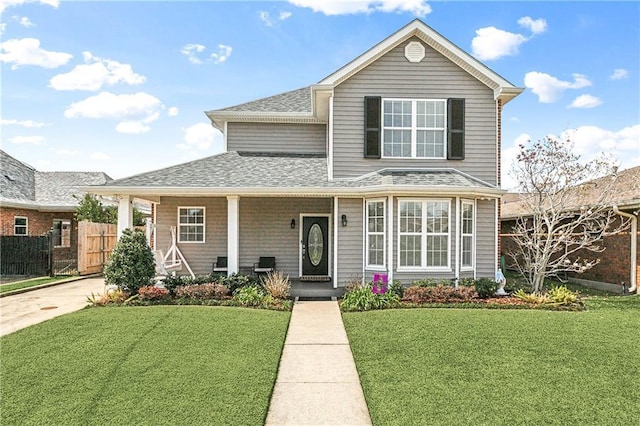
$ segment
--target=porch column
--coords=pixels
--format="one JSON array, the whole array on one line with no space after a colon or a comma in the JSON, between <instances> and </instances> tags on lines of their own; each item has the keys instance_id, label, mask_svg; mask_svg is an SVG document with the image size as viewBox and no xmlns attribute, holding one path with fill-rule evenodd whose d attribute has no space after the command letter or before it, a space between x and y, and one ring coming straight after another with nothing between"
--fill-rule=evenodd
<instances>
[{"instance_id":1,"label":"porch column","mask_svg":"<svg viewBox=\"0 0 640 426\"><path fill-rule=\"evenodd\" d=\"M390 284L393 280L394 263L393 246L394 238L393 232L394 214L393 216L394 208L394 197L390 195L387 200L388 234L388 238L387 242L388 246L387 260L388 270L388 281Z\"/></svg>"},{"instance_id":2,"label":"porch column","mask_svg":"<svg viewBox=\"0 0 640 426\"><path fill-rule=\"evenodd\" d=\"M131 196L127 195L123 196L120 196L119 201L118 209L117 232L117 236L119 240L124 230L133 228L133 212Z\"/></svg>"},{"instance_id":3,"label":"porch column","mask_svg":"<svg viewBox=\"0 0 640 426\"><path fill-rule=\"evenodd\" d=\"M231 275L239 271L239 196L227 196L228 204L227 211L228 215L227 220L227 241L228 271L228 275Z\"/></svg>"}]
</instances>

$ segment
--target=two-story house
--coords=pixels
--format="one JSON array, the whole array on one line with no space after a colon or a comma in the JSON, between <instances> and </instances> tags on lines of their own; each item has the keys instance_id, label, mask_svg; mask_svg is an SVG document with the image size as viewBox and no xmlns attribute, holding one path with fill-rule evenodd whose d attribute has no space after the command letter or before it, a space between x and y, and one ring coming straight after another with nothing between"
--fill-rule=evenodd
<instances>
[{"instance_id":1,"label":"two-story house","mask_svg":"<svg viewBox=\"0 0 640 426\"><path fill-rule=\"evenodd\" d=\"M498 263L498 219L500 200L500 135L502 106L523 92L419 20L415 20L315 85L207 113L213 125L224 134L225 153L115 181L94 189L95 193L120 196L119 230L131 226L131 200L138 197L152 202L156 248L166 250L170 243L170 227L177 228L177 245L195 273L209 273L217 256L227 256L229 274L244 270L263 256L277 257L277 269L302 280L331 280L335 289L357 275L370 279L375 272L406 283L419 278L493 277Z\"/></svg>"}]
</instances>

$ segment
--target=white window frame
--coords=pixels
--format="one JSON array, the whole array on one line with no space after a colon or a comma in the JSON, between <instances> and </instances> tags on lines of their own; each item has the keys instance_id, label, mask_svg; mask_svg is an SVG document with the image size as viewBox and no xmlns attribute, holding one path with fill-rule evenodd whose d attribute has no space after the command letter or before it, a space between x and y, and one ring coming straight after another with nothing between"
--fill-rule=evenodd
<instances>
[{"instance_id":1,"label":"white window frame","mask_svg":"<svg viewBox=\"0 0 640 426\"><path fill-rule=\"evenodd\" d=\"M190 244L201 244L206 242L206 207L202 206L179 206L177 210L177 242L181 243ZM180 211L186 209L202 209L203 224L191 224L187 223L183 224L180 221ZM185 241L181 240L181 226L202 226L202 241Z\"/></svg>"},{"instance_id":2,"label":"white window frame","mask_svg":"<svg viewBox=\"0 0 640 426\"><path fill-rule=\"evenodd\" d=\"M28 217L22 216L14 216L14 236L28 236ZM25 221L25 225L17 225L16 222L17 219L24 219ZM24 228L25 232L24 234L20 234L15 231L19 228Z\"/></svg>"},{"instance_id":3,"label":"white window frame","mask_svg":"<svg viewBox=\"0 0 640 426\"><path fill-rule=\"evenodd\" d=\"M403 159L446 159L447 143L447 124L448 118L447 99L417 99L395 98L383 98L382 100L380 121L381 125L381 146L382 150L381 154L382 158ZM429 156L421 157L417 156L417 134L418 130L424 130L428 131L443 130L443 152L441 157L430 157ZM389 156L385 155L385 130L410 130L411 134L411 155L407 157L397 156ZM412 106L411 115L411 127L385 127L384 122L385 102L411 102ZM417 127L417 102L439 102L443 103L444 109L444 120L443 127Z\"/></svg>"},{"instance_id":4,"label":"white window frame","mask_svg":"<svg viewBox=\"0 0 640 426\"><path fill-rule=\"evenodd\" d=\"M59 239L60 239L60 244L58 245L59 244L54 245L54 247L59 248L67 248L71 246L71 220L69 219L53 219L53 228L55 232L55 228L56 222L60 222L61 223ZM64 241L62 233L62 225L66 223L69 225L69 229L68 244L64 244Z\"/></svg>"},{"instance_id":5,"label":"white window frame","mask_svg":"<svg viewBox=\"0 0 640 426\"><path fill-rule=\"evenodd\" d=\"M397 224L397 253L397 267L399 272L422 272L426 271L433 272L451 272L451 230L451 199L444 199L431 198L427 199L398 199ZM446 244L447 250L447 264L440 266L427 266L427 236L444 236L446 233L427 233L427 209L428 203L435 203L446 203L448 211L447 240ZM400 249L402 236L409 235L418 235L414 232L401 232L401 218L402 204L411 202L422 203L421 210L421 230L419 234L421 238L421 264L418 266L402 266Z\"/></svg>"},{"instance_id":6,"label":"white window frame","mask_svg":"<svg viewBox=\"0 0 640 426\"><path fill-rule=\"evenodd\" d=\"M459 215L460 219L460 267L462 271L467 271L474 270L475 266L475 259L476 255L475 250L476 226L476 204L474 200L461 200L461 206ZM472 208L472 216L471 218L472 224L471 234L464 232L464 221L463 214L465 205L470 205ZM463 242L465 237L471 237L471 265L464 265L464 258L463 254L464 246Z\"/></svg>"},{"instance_id":7,"label":"white window frame","mask_svg":"<svg viewBox=\"0 0 640 426\"><path fill-rule=\"evenodd\" d=\"M383 198L379 199L371 199L366 201L365 208L366 210L365 215L366 255L366 269L371 270L377 270L386 271L387 258L386 241L387 216L386 205L386 199ZM383 223L382 232L373 232L369 231L369 205L374 203L382 203L383 207ZM375 235L377 236L382 235L383 240L382 244L383 256L382 264L371 264L370 259L370 252L369 250L370 236Z\"/></svg>"}]
</instances>

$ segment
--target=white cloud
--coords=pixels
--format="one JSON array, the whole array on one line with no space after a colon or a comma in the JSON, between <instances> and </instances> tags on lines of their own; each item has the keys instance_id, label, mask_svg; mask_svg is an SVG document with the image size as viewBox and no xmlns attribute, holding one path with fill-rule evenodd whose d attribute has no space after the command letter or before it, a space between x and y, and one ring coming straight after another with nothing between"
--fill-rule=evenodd
<instances>
[{"instance_id":1,"label":"white cloud","mask_svg":"<svg viewBox=\"0 0 640 426\"><path fill-rule=\"evenodd\" d=\"M158 98L143 92L139 92L132 95L124 94L119 96L109 92L101 92L100 94L89 97L81 101L73 103L64 111L65 118L79 118L77 117L99 119L108 118L120 120L115 130L121 133L136 134L148 132L150 129L149 124L159 118L160 112L164 107Z\"/></svg>"},{"instance_id":2,"label":"white cloud","mask_svg":"<svg viewBox=\"0 0 640 426\"><path fill-rule=\"evenodd\" d=\"M146 77L134 72L130 64L124 64L108 59L93 56L90 52L83 52L83 57L86 64L78 65L68 73L59 74L50 79L50 87L56 90L75 90L98 91L105 85L112 86L118 83L122 83L130 85L137 85L146 82Z\"/></svg>"},{"instance_id":3,"label":"white cloud","mask_svg":"<svg viewBox=\"0 0 640 426\"><path fill-rule=\"evenodd\" d=\"M26 28L34 27L36 25L32 22L31 22L29 18L25 16L21 17L17 16L13 15L15 16L12 16L12 20L18 23Z\"/></svg>"},{"instance_id":4,"label":"white cloud","mask_svg":"<svg viewBox=\"0 0 640 426\"><path fill-rule=\"evenodd\" d=\"M615 80L624 79L628 78L629 73L628 70L619 68L621 69L615 69L613 73L610 77L611 80Z\"/></svg>"},{"instance_id":5,"label":"white cloud","mask_svg":"<svg viewBox=\"0 0 640 426\"><path fill-rule=\"evenodd\" d=\"M625 168L640 165L640 123L617 131L603 129L596 126L583 126L562 132L560 136L561 140L572 140L574 151L578 154L585 160L589 160L600 153L605 152L609 153L618 159Z\"/></svg>"},{"instance_id":6,"label":"white cloud","mask_svg":"<svg viewBox=\"0 0 640 426\"><path fill-rule=\"evenodd\" d=\"M577 97L567 108L593 108L602 104L602 101L598 98L594 96L588 94L584 94Z\"/></svg>"},{"instance_id":7,"label":"white cloud","mask_svg":"<svg viewBox=\"0 0 640 426\"><path fill-rule=\"evenodd\" d=\"M591 82L583 75L579 74L573 74L573 82L562 81L548 74L534 71L526 73L524 83L527 88L531 89L534 94L538 95L539 101L543 103L552 103L559 99L564 91L568 89L577 89L591 86Z\"/></svg>"},{"instance_id":8,"label":"white cloud","mask_svg":"<svg viewBox=\"0 0 640 426\"><path fill-rule=\"evenodd\" d=\"M13 64L11 68L14 70L21 66L30 65L39 66L45 68L56 68L67 63L73 56L67 53L50 51L45 50L40 47L40 40L32 38L25 38L23 39L11 39L4 42L0 43L0 61Z\"/></svg>"},{"instance_id":9,"label":"white cloud","mask_svg":"<svg viewBox=\"0 0 640 426\"><path fill-rule=\"evenodd\" d=\"M259 11L258 14L260 19L265 25L269 27L273 26L279 22L277 21L282 21L287 19L292 16L292 13L287 11L281 11L276 17L272 17L269 12L265 11Z\"/></svg>"},{"instance_id":10,"label":"white cloud","mask_svg":"<svg viewBox=\"0 0 640 426\"><path fill-rule=\"evenodd\" d=\"M0 3L0 13L9 7L13 7L21 5L27 3L38 3L48 5L57 8L60 2L59 0L2 0Z\"/></svg>"},{"instance_id":11,"label":"white cloud","mask_svg":"<svg viewBox=\"0 0 640 426\"><path fill-rule=\"evenodd\" d=\"M218 47L218 51L211 54L210 57L212 61L216 64L222 63L226 61L228 59L232 52L232 47L226 45L220 44L216 47Z\"/></svg>"},{"instance_id":12,"label":"white cloud","mask_svg":"<svg viewBox=\"0 0 640 426\"><path fill-rule=\"evenodd\" d=\"M58 149L54 151L56 154L66 156L74 156L79 154L79 152L80 151L63 148L62 149Z\"/></svg>"},{"instance_id":13,"label":"white cloud","mask_svg":"<svg viewBox=\"0 0 640 426\"><path fill-rule=\"evenodd\" d=\"M547 23L545 19L537 19L535 20L528 16L526 16L519 19L518 22L519 25L528 29L534 34L539 34L545 32L547 28Z\"/></svg>"},{"instance_id":14,"label":"white cloud","mask_svg":"<svg viewBox=\"0 0 640 426\"><path fill-rule=\"evenodd\" d=\"M167 115L171 117L177 116L179 113L179 109L176 107L170 107L167 111Z\"/></svg>"},{"instance_id":15,"label":"white cloud","mask_svg":"<svg viewBox=\"0 0 640 426\"><path fill-rule=\"evenodd\" d=\"M0 120L0 125L16 125L27 128L38 128L50 125L51 124L41 122L37 122L32 120L25 120L5 119Z\"/></svg>"},{"instance_id":16,"label":"white cloud","mask_svg":"<svg viewBox=\"0 0 640 426\"><path fill-rule=\"evenodd\" d=\"M110 160L110 156L103 152L95 152L90 155L90 158L94 160L105 161Z\"/></svg>"},{"instance_id":17,"label":"white cloud","mask_svg":"<svg viewBox=\"0 0 640 426\"><path fill-rule=\"evenodd\" d=\"M200 64L204 62L197 57L197 53L203 52L206 48L206 46L199 44L187 44L181 49L181 53L187 56L190 63L196 64Z\"/></svg>"},{"instance_id":18,"label":"white cloud","mask_svg":"<svg viewBox=\"0 0 640 426\"><path fill-rule=\"evenodd\" d=\"M519 146L528 144L531 139L530 135L526 133L523 133L514 139L512 146L503 148L501 152L501 187L510 190L517 188L517 182L511 174L512 167L516 163L516 159L519 152Z\"/></svg>"},{"instance_id":19,"label":"white cloud","mask_svg":"<svg viewBox=\"0 0 640 426\"><path fill-rule=\"evenodd\" d=\"M185 149L196 149L201 151L205 151L213 144L216 131L209 123L198 123L184 129L184 144L177 145L181 148Z\"/></svg>"},{"instance_id":20,"label":"white cloud","mask_svg":"<svg viewBox=\"0 0 640 426\"><path fill-rule=\"evenodd\" d=\"M6 23L0 23L0 35L1 35L5 32L7 25Z\"/></svg>"},{"instance_id":21,"label":"white cloud","mask_svg":"<svg viewBox=\"0 0 640 426\"><path fill-rule=\"evenodd\" d=\"M17 136L10 139L9 140L11 143L16 144L26 144L41 145L45 142L45 138L42 136Z\"/></svg>"},{"instance_id":22,"label":"white cloud","mask_svg":"<svg viewBox=\"0 0 640 426\"><path fill-rule=\"evenodd\" d=\"M512 33L492 27L487 27L476 30L476 36L472 41L472 51L474 56L481 60L492 60L507 56L516 55L519 51L519 46L528 40L524 35Z\"/></svg>"},{"instance_id":23,"label":"white cloud","mask_svg":"<svg viewBox=\"0 0 640 426\"><path fill-rule=\"evenodd\" d=\"M367 14L375 12L383 12L387 13L396 12L400 13L407 12L419 17L424 17L432 11L427 1L423 0L324 0L320 1L316 0L289 0L290 3L296 6L310 8L315 12L320 12L328 16L335 15L356 14L363 13Z\"/></svg>"}]
</instances>

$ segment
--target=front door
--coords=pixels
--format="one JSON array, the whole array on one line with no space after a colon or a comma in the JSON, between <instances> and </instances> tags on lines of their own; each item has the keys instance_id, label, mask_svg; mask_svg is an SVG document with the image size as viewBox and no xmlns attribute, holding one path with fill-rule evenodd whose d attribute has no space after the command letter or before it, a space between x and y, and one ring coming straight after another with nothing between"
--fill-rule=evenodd
<instances>
[{"instance_id":1,"label":"front door","mask_svg":"<svg viewBox=\"0 0 640 426\"><path fill-rule=\"evenodd\" d=\"M329 243L328 238L328 229L329 217L322 217L307 216L303 217L301 256L302 254L302 276L318 275L319 276L327 276L329 263L328 254Z\"/></svg>"}]
</instances>

